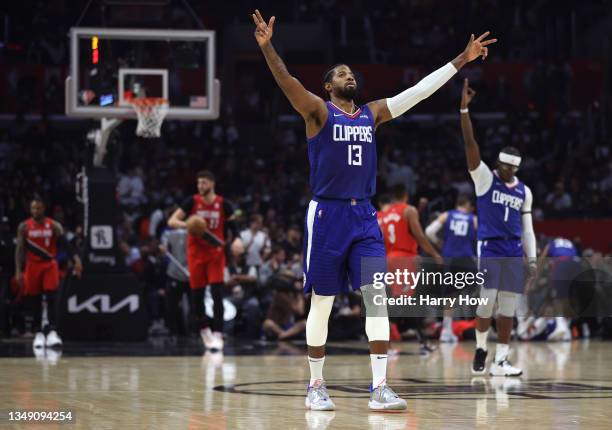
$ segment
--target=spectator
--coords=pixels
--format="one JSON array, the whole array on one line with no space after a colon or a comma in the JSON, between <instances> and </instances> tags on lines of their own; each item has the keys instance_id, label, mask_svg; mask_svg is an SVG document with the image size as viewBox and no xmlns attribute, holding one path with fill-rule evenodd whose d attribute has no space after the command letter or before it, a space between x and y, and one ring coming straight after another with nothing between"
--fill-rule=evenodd
<instances>
[{"instance_id":1,"label":"spectator","mask_svg":"<svg viewBox=\"0 0 612 430\"><path fill-rule=\"evenodd\" d=\"M572 199L570 195L565 191L564 185L562 181L558 181L555 185L554 191L550 192L547 196L545 202L547 206L552 212L558 216L572 208Z\"/></svg>"},{"instance_id":2,"label":"spectator","mask_svg":"<svg viewBox=\"0 0 612 430\"><path fill-rule=\"evenodd\" d=\"M258 268L262 265L264 256L268 253L271 246L269 236L263 229L263 216L257 213L250 216L249 221L249 228L244 230L240 233L240 237L245 247L247 255L246 259L246 263L251 266Z\"/></svg>"},{"instance_id":3,"label":"spectator","mask_svg":"<svg viewBox=\"0 0 612 430\"><path fill-rule=\"evenodd\" d=\"M302 249L303 248L300 228L296 225L291 225L287 231L286 238L282 245L285 251L286 255L287 261L294 262L296 257L301 259Z\"/></svg>"},{"instance_id":4,"label":"spectator","mask_svg":"<svg viewBox=\"0 0 612 430\"><path fill-rule=\"evenodd\" d=\"M270 279L272 277L279 274L287 269L286 258L286 253L284 248L279 245L275 245L272 250L271 257L268 261L264 263L259 272L259 280L261 285L266 285Z\"/></svg>"},{"instance_id":5,"label":"spectator","mask_svg":"<svg viewBox=\"0 0 612 430\"><path fill-rule=\"evenodd\" d=\"M306 325L305 302L300 282L293 284L294 279L282 276L283 281L279 281L279 285L275 293L263 325L264 334L270 339L287 340L300 336L305 331Z\"/></svg>"},{"instance_id":6,"label":"spectator","mask_svg":"<svg viewBox=\"0 0 612 430\"><path fill-rule=\"evenodd\" d=\"M138 168L131 168L127 175L122 175L120 178L117 189L119 201L123 206L130 207L134 207L144 203L146 199L144 194L145 190L142 174L142 169Z\"/></svg>"},{"instance_id":7,"label":"spectator","mask_svg":"<svg viewBox=\"0 0 612 430\"><path fill-rule=\"evenodd\" d=\"M238 310L235 326L235 332L248 338L258 338L262 317L261 307L258 295L257 286L257 271L255 267L246 264L244 244L239 240L235 240L230 247L230 254L225 271L225 284L231 292L231 300Z\"/></svg>"},{"instance_id":8,"label":"spectator","mask_svg":"<svg viewBox=\"0 0 612 430\"><path fill-rule=\"evenodd\" d=\"M185 315L189 314L190 304L181 312L180 305L183 295L187 296L188 303L190 298L189 273L187 269L186 252L186 240L187 232L183 229L171 229L164 232L161 239L160 251L166 256L170 255L174 258L169 258L166 268L166 323L171 334L184 335L188 333L188 329Z\"/></svg>"}]
</instances>

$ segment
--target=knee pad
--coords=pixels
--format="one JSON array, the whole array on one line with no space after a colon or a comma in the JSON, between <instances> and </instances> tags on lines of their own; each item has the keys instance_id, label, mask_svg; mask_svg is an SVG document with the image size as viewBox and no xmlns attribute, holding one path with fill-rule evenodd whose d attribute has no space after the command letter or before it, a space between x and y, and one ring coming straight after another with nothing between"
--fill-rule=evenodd
<instances>
[{"instance_id":1,"label":"knee pad","mask_svg":"<svg viewBox=\"0 0 612 430\"><path fill-rule=\"evenodd\" d=\"M365 330L369 341L389 341L390 335L390 328L389 321L388 317L378 317L366 316Z\"/></svg>"},{"instance_id":2,"label":"knee pad","mask_svg":"<svg viewBox=\"0 0 612 430\"><path fill-rule=\"evenodd\" d=\"M381 303L375 300L375 296L381 296L383 301L387 298L386 288L376 288L371 284L360 287L360 291L362 295L363 302L365 309L365 313L366 317L383 317L388 318L388 310L386 305L374 304L377 303Z\"/></svg>"},{"instance_id":3,"label":"knee pad","mask_svg":"<svg viewBox=\"0 0 612 430\"><path fill-rule=\"evenodd\" d=\"M517 308L518 300L521 295L517 293L504 291L500 291L498 295L498 306L497 315L500 316L512 318L514 315Z\"/></svg>"},{"instance_id":4,"label":"knee pad","mask_svg":"<svg viewBox=\"0 0 612 430\"><path fill-rule=\"evenodd\" d=\"M476 315L481 318L491 318L493 315L493 311L498 293L498 289L490 289L481 287L480 298L487 298L486 304L479 304L476 311Z\"/></svg>"},{"instance_id":5,"label":"knee pad","mask_svg":"<svg viewBox=\"0 0 612 430\"><path fill-rule=\"evenodd\" d=\"M306 324L306 339L307 345L316 347L325 345L328 332L328 321L332 309L335 296L322 296L316 295L313 290L311 298L311 305Z\"/></svg>"}]
</instances>

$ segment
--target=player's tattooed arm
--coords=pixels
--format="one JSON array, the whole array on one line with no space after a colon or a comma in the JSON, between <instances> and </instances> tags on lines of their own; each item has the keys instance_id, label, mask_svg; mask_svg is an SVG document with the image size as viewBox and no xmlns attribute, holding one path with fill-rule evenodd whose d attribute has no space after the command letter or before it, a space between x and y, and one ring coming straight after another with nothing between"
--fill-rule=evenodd
<instances>
[{"instance_id":1,"label":"player's tattooed arm","mask_svg":"<svg viewBox=\"0 0 612 430\"><path fill-rule=\"evenodd\" d=\"M468 79L466 78L463 86L461 102L461 112L460 116L462 133L463 137L468 168L471 171L475 170L481 163L481 158L478 144L475 139L472 124L469 113L469 105L476 93L469 85Z\"/></svg>"},{"instance_id":2,"label":"player's tattooed arm","mask_svg":"<svg viewBox=\"0 0 612 430\"><path fill-rule=\"evenodd\" d=\"M17 233L16 241L15 260L15 272L16 280L20 286L23 280L22 270L25 258L25 232L26 226L23 222L18 226Z\"/></svg>"},{"instance_id":3,"label":"player's tattooed arm","mask_svg":"<svg viewBox=\"0 0 612 430\"><path fill-rule=\"evenodd\" d=\"M311 136L317 133L323 125L327 118L327 110L324 100L304 88L300 81L290 74L285 64L274 48L271 42L275 17L271 17L267 24L258 9L252 15L255 26L255 38L262 52L270 70L275 80L294 108L306 120L307 126L307 134Z\"/></svg>"}]
</instances>

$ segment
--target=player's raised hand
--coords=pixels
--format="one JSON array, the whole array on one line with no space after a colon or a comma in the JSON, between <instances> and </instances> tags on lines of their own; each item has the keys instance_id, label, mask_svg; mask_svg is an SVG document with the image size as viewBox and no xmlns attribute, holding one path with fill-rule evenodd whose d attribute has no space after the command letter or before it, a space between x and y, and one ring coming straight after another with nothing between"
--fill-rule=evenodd
<instances>
[{"instance_id":1,"label":"player's raised hand","mask_svg":"<svg viewBox=\"0 0 612 430\"><path fill-rule=\"evenodd\" d=\"M484 61L488 54L488 50L487 46L496 42L497 42L497 39L485 39L489 36L490 32L486 31L477 38L472 33L468 43L464 51L464 55L467 61L470 62L481 56Z\"/></svg>"},{"instance_id":2,"label":"player's raised hand","mask_svg":"<svg viewBox=\"0 0 612 430\"><path fill-rule=\"evenodd\" d=\"M261 47L269 43L272 37L273 33L273 27L275 20L274 16L271 17L268 23L266 23L262 16L260 12L256 9L252 16L254 22L256 26L255 33L255 37L258 44Z\"/></svg>"},{"instance_id":3,"label":"player's raised hand","mask_svg":"<svg viewBox=\"0 0 612 430\"><path fill-rule=\"evenodd\" d=\"M469 82L467 78L465 78L464 81L462 92L461 104L461 108L467 108L467 107L470 103L476 94L476 92L470 87L469 86Z\"/></svg>"}]
</instances>

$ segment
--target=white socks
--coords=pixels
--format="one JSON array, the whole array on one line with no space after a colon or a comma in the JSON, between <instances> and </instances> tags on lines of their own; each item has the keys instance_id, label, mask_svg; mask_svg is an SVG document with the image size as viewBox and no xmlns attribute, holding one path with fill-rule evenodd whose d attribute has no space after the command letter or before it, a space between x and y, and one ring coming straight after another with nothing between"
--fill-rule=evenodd
<instances>
[{"instance_id":1,"label":"white socks","mask_svg":"<svg viewBox=\"0 0 612 430\"><path fill-rule=\"evenodd\" d=\"M562 329L563 330L568 330L569 326L568 328L567 320L563 317L555 317L556 325L558 327Z\"/></svg>"},{"instance_id":2,"label":"white socks","mask_svg":"<svg viewBox=\"0 0 612 430\"><path fill-rule=\"evenodd\" d=\"M370 354L371 361L372 375L372 388L374 389L386 382L386 374L387 362L388 354Z\"/></svg>"},{"instance_id":3,"label":"white socks","mask_svg":"<svg viewBox=\"0 0 612 430\"><path fill-rule=\"evenodd\" d=\"M308 360L310 368L310 372L311 376L309 386L312 386L316 380L322 380L323 378L322 373L325 357L317 358L308 357Z\"/></svg>"},{"instance_id":4,"label":"white socks","mask_svg":"<svg viewBox=\"0 0 612 430\"><path fill-rule=\"evenodd\" d=\"M483 351L487 351L487 342L488 330L484 332L480 332L477 328L475 331L476 335L476 347L485 350Z\"/></svg>"},{"instance_id":5,"label":"white socks","mask_svg":"<svg viewBox=\"0 0 612 430\"><path fill-rule=\"evenodd\" d=\"M495 362L498 363L506 360L508 355L509 349L509 345L507 344L503 344L499 343L496 345L496 349Z\"/></svg>"}]
</instances>

